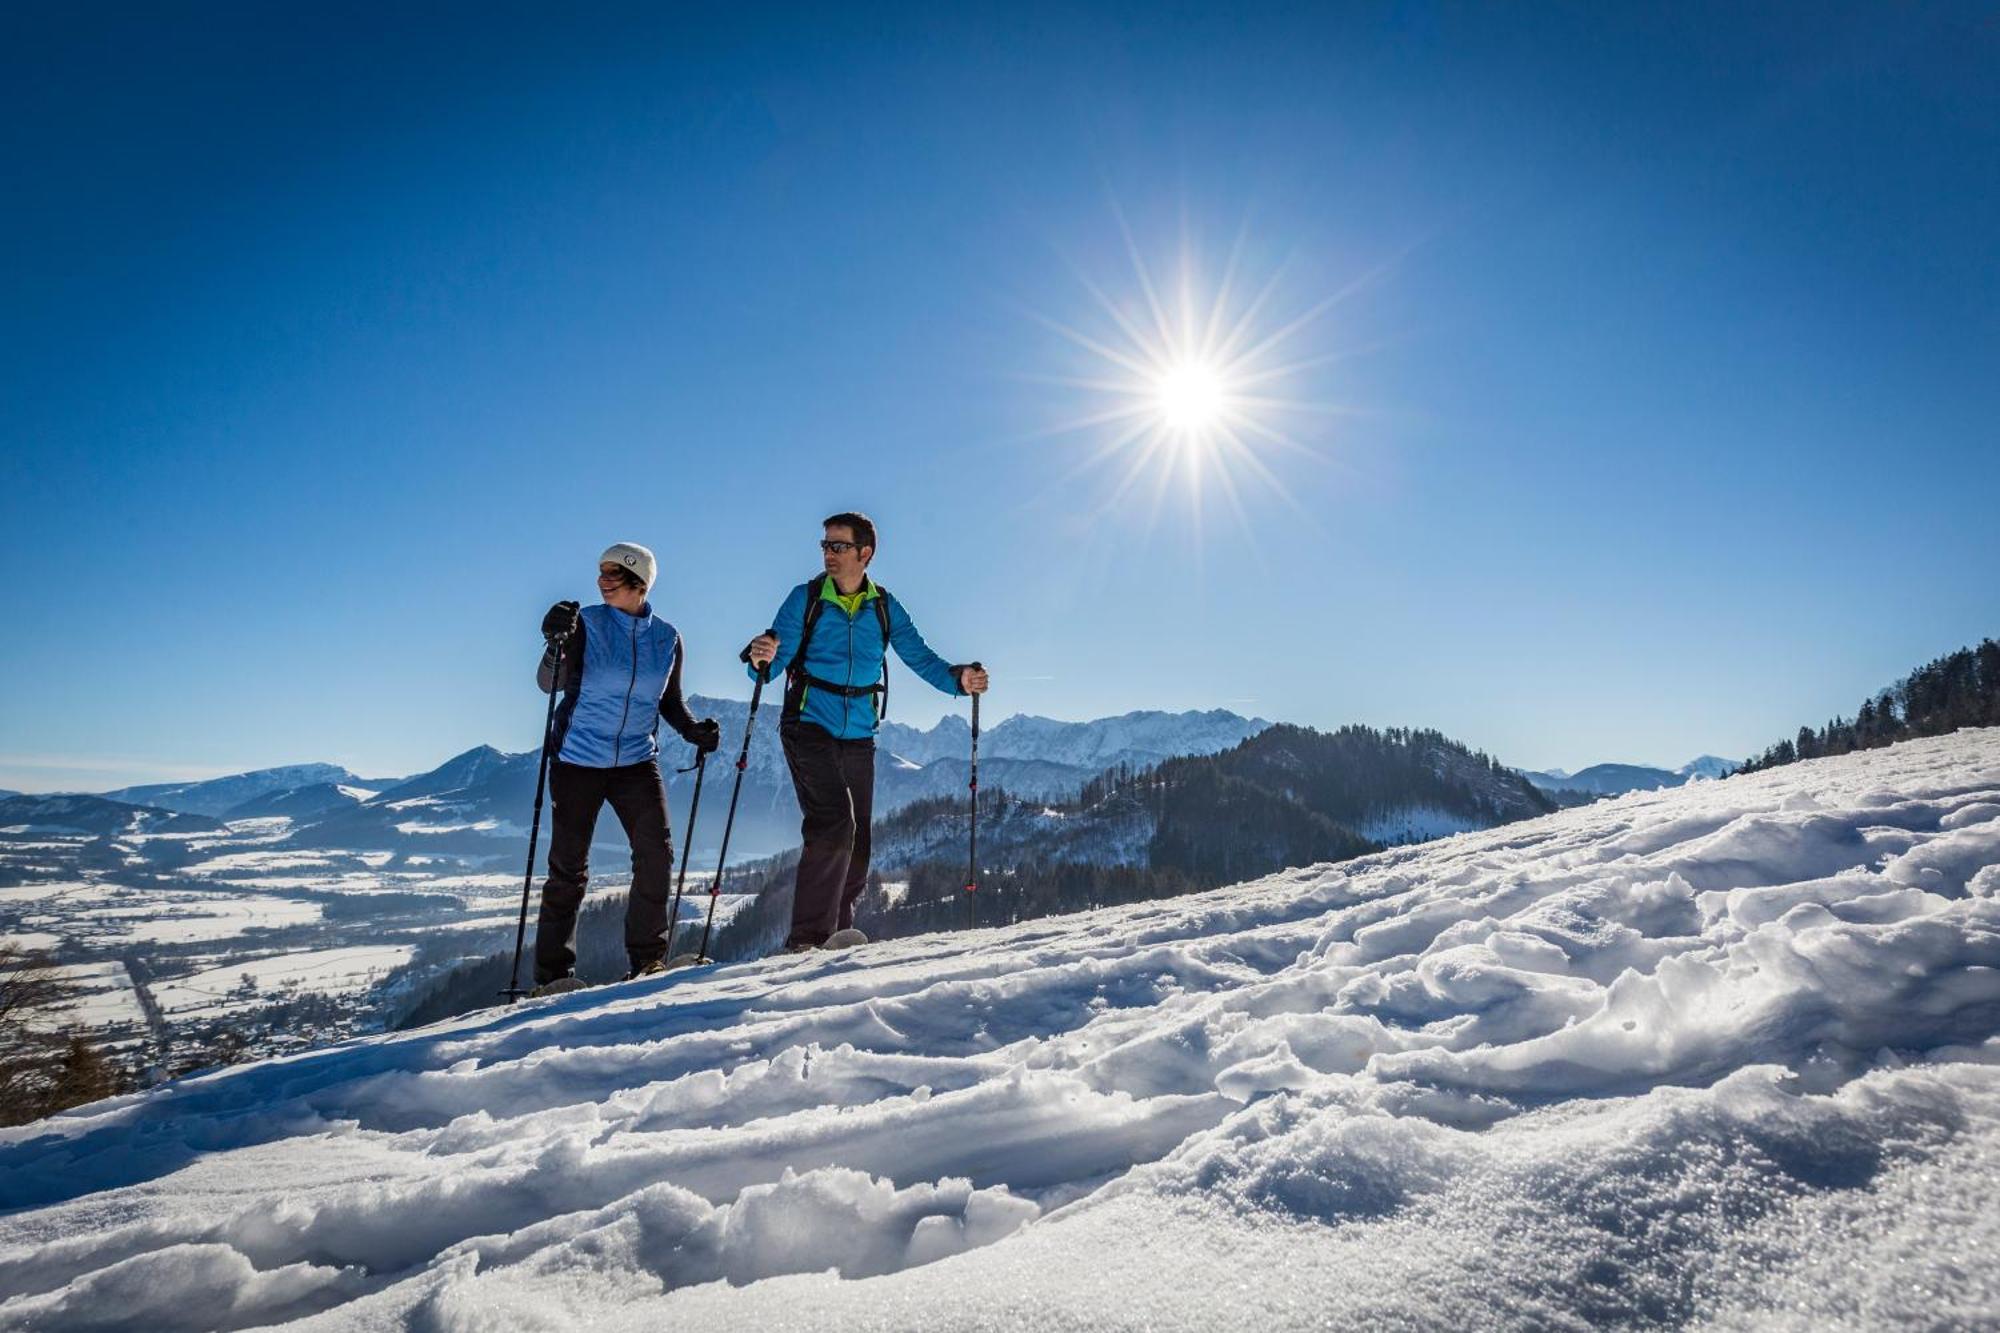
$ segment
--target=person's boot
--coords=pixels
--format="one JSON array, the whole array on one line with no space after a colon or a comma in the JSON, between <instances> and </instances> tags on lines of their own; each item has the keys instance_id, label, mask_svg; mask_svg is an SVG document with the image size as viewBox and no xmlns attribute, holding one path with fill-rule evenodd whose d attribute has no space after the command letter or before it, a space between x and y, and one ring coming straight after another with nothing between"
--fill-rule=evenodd
<instances>
[{"instance_id":1,"label":"person's boot","mask_svg":"<svg viewBox=\"0 0 2000 1333\"><path fill-rule=\"evenodd\" d=\"M539 984L529 992L529 998L538 998L571 992L585 988L586 984L572 973Z\"/></svg>"},{"instance_id":2,"label":"person's boot","mask_svg":"<svg viewBox=\"0 0 2000 1333\"><path fill-rule=\"evenodd\" d=\"M641 964L635 965L624 978L626 981L662 973L667 970L665 963L658 959L653 959Z\"/></svg>"}]
</instances>

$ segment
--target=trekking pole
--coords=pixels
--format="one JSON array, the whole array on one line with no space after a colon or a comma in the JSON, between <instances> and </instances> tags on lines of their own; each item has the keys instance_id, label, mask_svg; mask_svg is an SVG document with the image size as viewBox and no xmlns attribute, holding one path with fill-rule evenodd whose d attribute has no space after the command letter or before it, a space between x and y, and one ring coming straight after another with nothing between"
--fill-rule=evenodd
<instances>
[{"instance_id":1,"label":"trekking pole","mask_svg":"<svg viewBox=\"0 0 2000 1333\"><path fill-rule=\"evenodd\" d=\"M547 712L540 756L521 906L509 987L502 991L510 1004L526 992L518 986L518 973L524 942L529 899L534 873L536 851L550 757L549 751L566 640L556 640Z\"/></svg>"},{"instance_id":2,"label":"trekking pole","mask_svg":"<svg viewBox=\"0 0 2000 1333\"><path fill-rule=\"evenodd\" d=\"M670 959L674 956L672 946L677 930L679 914L692 844L692 837L698 812L705 772L706 751L700 751L693 769L697 775L691 802L689 816L684 832L684 845L672 907L666 956Z\"/></svg>"},{"instance_id":3,"label":"trekking pole","mask_svg":"<svg viewBox=\"0 0 2000 1333\"><path fill-rule=\"evenodd\" d=\"M975 693L972 697L971 714L971 755L969 788L970 796L970 816L968 872L965 886L968 928L977 924L973 896L976 892L978 877L977 861L978 773L977 761L980 726L980 695ZM972 670L983 670L982 664L975 662L970 665Z\"/></svg>"},{"instance_id":4,"label":"trekking pole","mask_svg":"<svg viewBox=\"0 0 2000 1333\"><path fill-rule=\"evenodd\" d=\"M769 674L769 662L759 666L750 704L743 741L736 765L737 770L716 869L710 892L710 903L701 943L696 955L705 959L717 901L720 894L729 842L748 758L755 720L764 686ZM743 656L747 662L747 648Z\"/></svg>"}]
</instances>

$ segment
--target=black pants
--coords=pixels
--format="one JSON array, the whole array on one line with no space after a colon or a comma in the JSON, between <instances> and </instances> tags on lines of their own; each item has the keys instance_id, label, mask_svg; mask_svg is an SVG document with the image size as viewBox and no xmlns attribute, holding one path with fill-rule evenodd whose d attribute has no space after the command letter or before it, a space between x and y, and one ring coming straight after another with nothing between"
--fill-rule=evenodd
<instances>
[{"instance_id":1,"label":"black pants","mask_svg":"<svg viewBox=\"0 0 2000 1333\"><path fill-rule=\"evenodd\" d=\"M633 970L663 957L672 859L671 841L660 771L656 760L610 768L578 766L557 760L551 764L549 783L553 809L547 878L543 886L535 940L535 977L538 985L569 974L574 969L576 921L588 878L588 855L598 815L607 799L621 822L632 849L632 883L625 916L625 945Z\"/></svg>"},{"instance_id":2,"label":"black pants","mask_svg":"<svg viewBox=\"0 0 2000 1333\"><path fill-rule=\"evenodd\" d=\"M833 932L853 926L855 904L866 884L870 856L875 744L873 737L841 741L814 723L791 719L780 724L782 742L802 814L803 845L797 873L792 925L787 944L822 944Z\"/></svg>"}]
</instances>

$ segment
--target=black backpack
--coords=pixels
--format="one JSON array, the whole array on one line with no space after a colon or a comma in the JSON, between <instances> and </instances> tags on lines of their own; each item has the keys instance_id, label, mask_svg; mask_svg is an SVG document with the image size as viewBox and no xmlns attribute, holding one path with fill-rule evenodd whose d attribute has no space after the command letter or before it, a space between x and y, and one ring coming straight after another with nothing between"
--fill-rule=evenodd
<instances>
[{"instance_id":1,"label":"black backpack","mask_svg":"<svg viewBox=\"0 0 2000 1333\"><path fill-rule=\"evenodd\" d=\"M826 681L808 674L803 665L812 634L826 604L822 596L829 575L821 573L807 582L804 619L799 641L786 672L786 685L781 716L787 720L799 716L807 686L842 697L877 696L877 720L887 717L890 640L889 592L879 584L874 585L877 595L872 601L883 638L883 678L871 686L853 686Z\"/></svg>"}]
</instances>

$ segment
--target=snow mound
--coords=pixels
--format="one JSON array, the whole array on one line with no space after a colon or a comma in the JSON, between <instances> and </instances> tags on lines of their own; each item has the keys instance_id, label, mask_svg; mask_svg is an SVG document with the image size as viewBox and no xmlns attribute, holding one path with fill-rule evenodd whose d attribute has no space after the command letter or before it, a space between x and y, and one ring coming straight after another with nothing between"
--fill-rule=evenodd
<instances>
[{"instance_id":1,"label":"snow mound","mask_svg":"<svg viewBox=\"0 0 2000 1333\"><path fill-rule=\"evenodd\" d=\"M228 1329L300 1319L310 1328L760 1327L1579 1327L1611 1323L1800 1328L1987 1325L2000 1315L2000 730L1992 729L1652 793L1195 896L978 932L675 974L195 1078L0 1135L0 1324Z\"/></svg>"}]
</instances>

